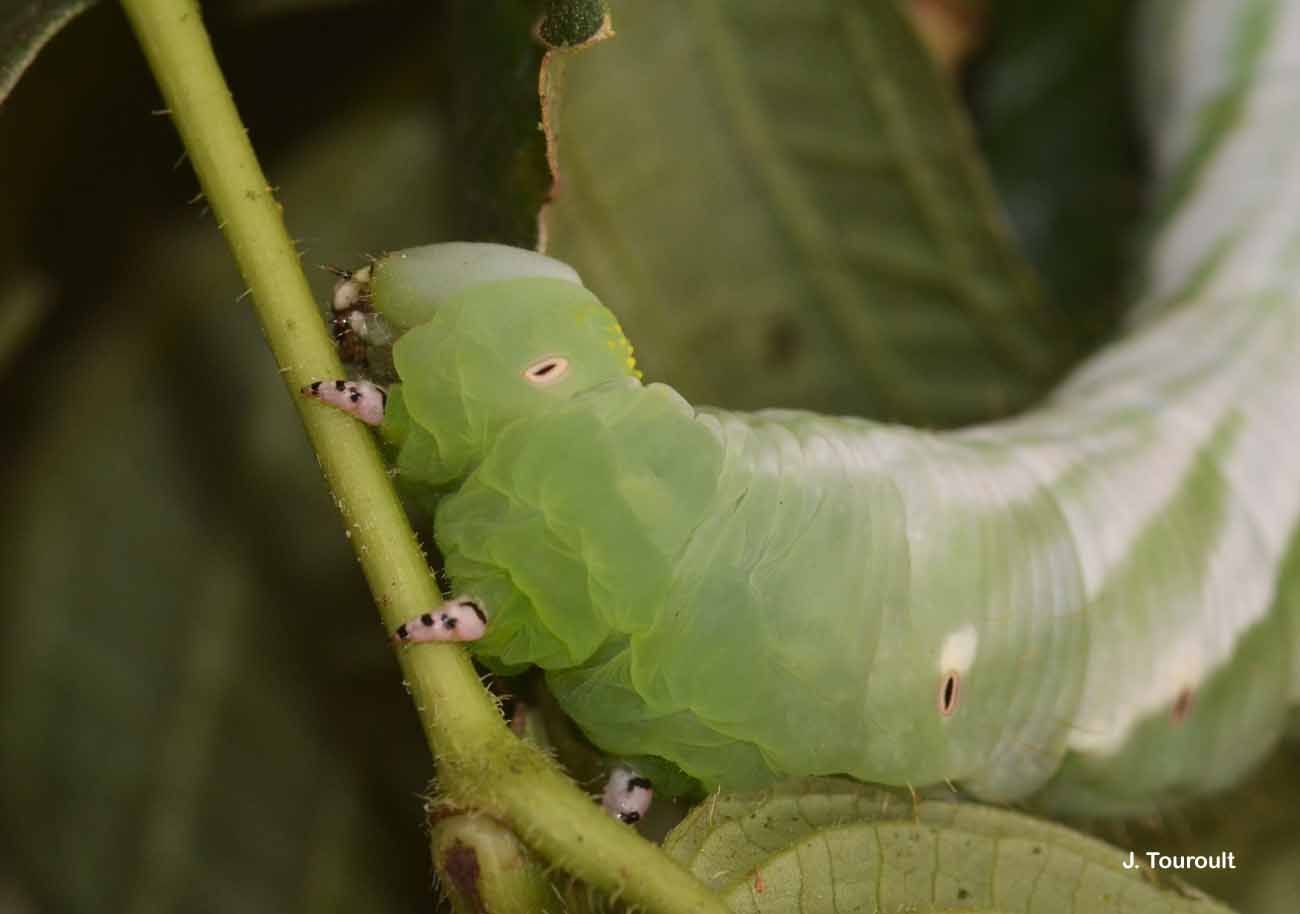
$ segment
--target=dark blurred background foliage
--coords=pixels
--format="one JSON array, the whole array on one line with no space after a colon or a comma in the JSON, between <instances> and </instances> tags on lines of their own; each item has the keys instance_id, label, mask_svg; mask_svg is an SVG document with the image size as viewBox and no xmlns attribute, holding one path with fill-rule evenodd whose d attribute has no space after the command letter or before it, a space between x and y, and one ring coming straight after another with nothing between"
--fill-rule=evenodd
<instances>
[{"instance_id":1,"label":"dark blurred background foliage","mask_svg":"<svg viewBox=\"0 0 1300 914\"><path fill-rule=\"evenodd\" d=\"M195 180L119 9L101 3L52 40L0 109L0 276L0 374L8 392L0 492L0 912L413 911L429 908L431 876L420 795L433 773L426 748L329 497ZM976 56L958 72L990 170L1040 278L1025 285L1013 259L978 280L1014 292L1004 328L1014 358L989 355L1002 344L969 321L950 288L917 303L891 293L891 272L857 271L862 313L826 317L824 294L798 286L790 238L737 208L763 175L744 167L744 137L696 103L718 89L718 70L688 66L724 40L769 79L763 104L790 104L771 93L805 67L810 48L778 44L723 4L704 26L675 15L675 3L613 3L618 36L567 65L560 196L550 217L553 252L575 260L626 323L648 373L712 403L820 407L950 425L1023 405L1115 327L1132 238L1140 231L1141 163L1127 112L1128 3L1005 0L970 21ZM366 254L456 237L531 243L549 178L539 169L533 3L240 2L207 6L216 49L307 264L355 264ZM1291 817L1300 799L1277 775L1284 762L1235 797L1108 837L1259 849L1251 876L1208 886L1246 911L1273 911L1267 896L1300 897ZM802 180L828 224L884 241L887 254L926 256L926 247L834 201L845 189L809 166ZM864 373L838 338L891 348L897 372ZM815 87L829 112L841 87L833 73ZM662 206L710 192L687 216ZM322 302L333 277L309 271Z\"/></svg>"}]
</instances>

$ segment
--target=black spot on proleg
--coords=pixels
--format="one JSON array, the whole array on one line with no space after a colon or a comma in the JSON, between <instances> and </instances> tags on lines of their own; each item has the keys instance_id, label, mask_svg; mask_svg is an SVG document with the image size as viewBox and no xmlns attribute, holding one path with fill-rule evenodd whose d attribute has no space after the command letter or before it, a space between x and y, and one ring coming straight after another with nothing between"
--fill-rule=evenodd
<instances>
[{"instance_id":1,"label":"black spot on proleg","mask_svg":"<svg viewBox=\"0 0 1300 914\"><path fill-rule=\"evenodd\" d=\"M431 613L425 613L420 616L421 623L426 627L432 627L434 623L434 619Z\"/></svg>"},{"instance_id":2,"label":"black spot on proleg","mask_svg":"<svg viewBox=\"0 0 1300 914\"><path fill-rule=\"evenodd\" d=\"M343 392L346 386L346 382L342 380L335 380L335 390L338 392Z\"/></svg>"},{"instance_id":3,"label":"black spot on proleg","mask_svg":"<svg viewBox=\"0 0 1300 914\"><path fill-rule=\"evenodd\" d=\"M350 395L349 398L351 402L356 403L360 401L363 395L359 392L354 390Z\"/></svg>"},{"instance_id":4,"label":"black spot on proleg","mask_svg":"<svg viewBox=\"0 0 1300 914\"><path fill-rule=\"evenodd\" d=\"M397 637L401 640L408 640L409 634L406 624L401 624L396 630Z\"/></svg>"},{"instance_id":5,"label":"black spot on proleg","mask_svg":"<svg viewBox=\"0 0 1300 914\"><path fill-rule=\"evenodd\" d=\"M947 716L951 715L955 709L959 695L959 677L955 671L950 671L945 676L941 684L939 696L939 709L942 715Z\"/></svg>"},{"instance_id":6,"label":"black spot on proleg","mask_svg":"<svg viewBox=\"0 0 1300 914\"><path fill-rule=\"evenodd\" d=\"M458 620L450 615L443 613L440 618L444 628L449 631L453 630L457 627Z\"/></svg>"},{"instance_id":7,"label":"black spot on proleg","mask_svg":"<svg viewBox=\"0 0 1300 914\"><path fill-rule=\"evenodd\" d=\"M318 380L314 382L310 385L310 389L314 392L319 392L322 382Z\"/></svg>"},{"instance_id":8,"label":"black spot on proleg","mask_svg":"<svg viewBox=\"0 0 1300 914\"><path fill-rule=\"evenodd\" d=\"M652 783L648 778L642 777L636 777L629 780L626 788L629 793L638 788L649 790L652 789Z\"/></svg>"},{"instance_id":9,"label":"black spot on proleg","mask_svg":"<svg viewBox=\"0 0 1300 914\"><path fill-rule=\"evenodd\" d=\"M640 813L633 811L619 814L619 818L624 822L628 824L633 824L639 821L641 817Z\"/></svg>"}]
</instances>

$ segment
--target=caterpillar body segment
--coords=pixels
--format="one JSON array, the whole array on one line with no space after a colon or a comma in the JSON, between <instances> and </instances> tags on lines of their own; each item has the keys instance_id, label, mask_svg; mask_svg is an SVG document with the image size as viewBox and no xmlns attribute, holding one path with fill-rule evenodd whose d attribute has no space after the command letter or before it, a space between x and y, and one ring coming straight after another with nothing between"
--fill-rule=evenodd
<instances>
[{"instance_id":1,"label":"caterpillar body segment","mask_svg":"<svg viewBox=\"0 0 1300 914\"><path fill-rule=\"evenodd\" d=\"M1037 799L1068 811L1136 813L1232 783L1276 742L1300 696L1300 620L1297 535L1300 501L1300 145L1289 126L1300 121L1300 1L1269 5L1270 28L1244 63L1230 41L1220 56L1172 45L1147 98L1160 186L1170 195L1127 333L1083 364L1039 407L1006 421L944 433L782 410L746 414L692 405L664 384L642 383L622 328L569 267L535 254L487 245L434 245L379 258L370 269L369 305L399 334L392 351L400 383L389 389L380 429L404 485L436 504L435 533L455 589L482 606L487 623L472 648L491 665L541 665L560 703L597 744L616 756L664 758L708 786L751 787L789 775L849 774L867 781L919 786L948 779L989 800ZM1168 34L1190 34L1217 15L1212 1L1157 5ZM1233 125L1206 115L1233 92ZM1254 78L1233 81L1244 64Z\"/></svg>"}]
</instances>

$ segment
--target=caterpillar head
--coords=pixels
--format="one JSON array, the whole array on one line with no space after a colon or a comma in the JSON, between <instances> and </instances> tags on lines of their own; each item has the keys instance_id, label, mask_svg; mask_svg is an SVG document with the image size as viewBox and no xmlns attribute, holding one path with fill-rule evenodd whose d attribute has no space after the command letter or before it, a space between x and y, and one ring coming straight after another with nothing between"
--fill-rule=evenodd
<instances>
[{"instance_id":1,"label":"caterpillar head","mask_svg":"<svg viewBox=\"0 0 1300 914\"><path fill-rule=\"evenodd\" d=\"M374 263L370 292L374 309L397 335L392 352L406 410L412 419L434 436L441 460L450 475L459 475L483 454L489 442L511 421L545 412L562 401L617 379L638 375L630 347L616 319L566 265L530 251L490 244L446 243L397 252Z\"/></svg>"}]
</instances>

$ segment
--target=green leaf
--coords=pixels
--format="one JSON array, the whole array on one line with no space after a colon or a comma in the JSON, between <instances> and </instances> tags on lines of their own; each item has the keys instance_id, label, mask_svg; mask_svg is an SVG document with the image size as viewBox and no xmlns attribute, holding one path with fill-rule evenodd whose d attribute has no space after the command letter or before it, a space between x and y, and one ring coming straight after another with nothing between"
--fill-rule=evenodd
<instances>
[{"instance_id":1,"label":"green leaf","mask_svg":"<svg viewBox=\"0 0 1300 914\"><path fill-rule=\"evenodd\" d=\"M5 0L0 6L0 103L6 98L40 51L68 22L92 5L93 0Z\"/></svg>"},{"instance_id":2,"label":"green leaf","mask_svg":"<svg viewBox=\"0 0 1300 914\"><path fill-rule=\"evenodd\" d=\"M547 211L550 253L572 263L624 323L648 377L666 380L694 400L744 408L791 406L951 425L1005 413L1031 401L1064 365L1070 347L1013 243L950 89L894 3L824 0L808 3L667 0L614 6L618 36L570 65L559 149L561 179L557 201Z\"/></svg>"},{"instance_id":3,"label":"green leaf","mask_svg":"<svg viewBox=\"0 0 1300 914\"><path fill-rule=\"evenodd\" d=\"M565 48L581 49L602 39L609 32L606 12L600 0L547 0L544 11L540 0L506 0L494 3L461 3L451 6L446 55L453 70L447 81L454 87L449 102L452 158L449 184L458 241L489 241L529 248L539 246L539 213L551 197L555 179L550 110L558 90Z\"/></svg>"},{"instance_id":4,"label":"green leaf","mask_svg":"<svg viewBox=\"0 0 1300 914\"><path fill-rule=\"evenodd\" d=\"M906 791L870 786L839 779L809 779L787 783L760 793L716 796L699 805L668 837L664 849L719 892L734 911L770 914L838 914L845 911L1091 912L1152 911L1228 914L1227 910L1197 891L1147 869L1126 870L1127 851L1012 811L959 802L942 791L915 798Z\"/></svg>"}]
</instances>

